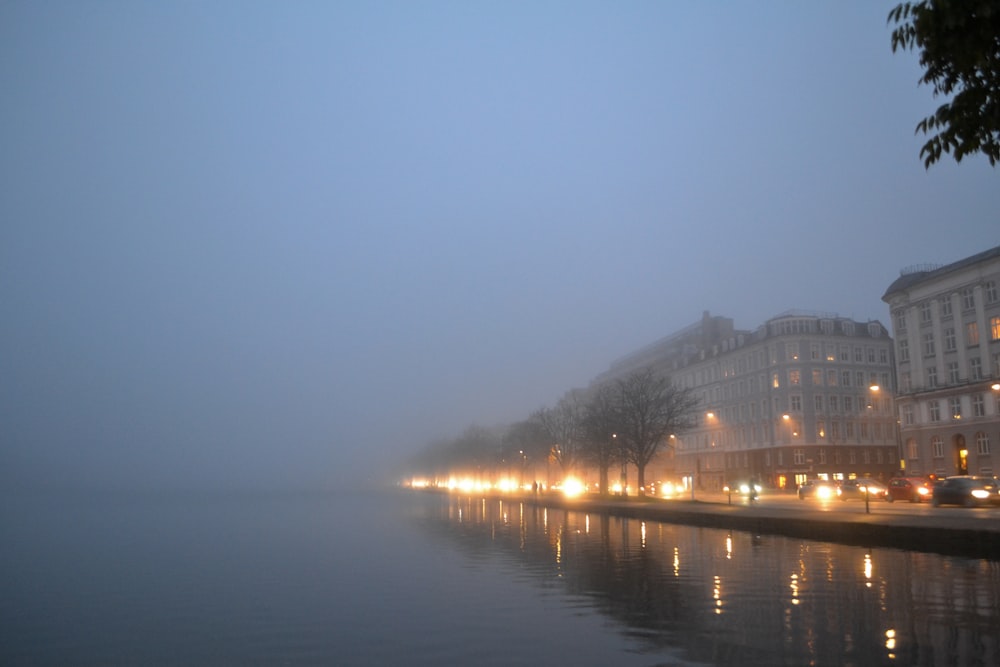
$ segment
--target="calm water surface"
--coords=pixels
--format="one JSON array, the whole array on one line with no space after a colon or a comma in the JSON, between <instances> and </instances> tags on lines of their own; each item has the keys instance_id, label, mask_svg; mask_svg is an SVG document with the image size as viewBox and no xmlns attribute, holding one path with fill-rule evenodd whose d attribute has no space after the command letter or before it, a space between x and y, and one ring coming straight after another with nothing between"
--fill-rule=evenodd
<instances>
[{"instance_id":1,"label":"calm water surface","mask_svg":"<svg viewBox=\"0 0 1000 667\"><path fill-rule=\"evenodd\" d=\"M510 664L719 665L1000 665L1000 567L998 563L880 549L859 548L550 510L516 502L392 492L317 496L5 499L0 519L0 664L9 665L363 665Z\"/></svg>"}]
</instances>

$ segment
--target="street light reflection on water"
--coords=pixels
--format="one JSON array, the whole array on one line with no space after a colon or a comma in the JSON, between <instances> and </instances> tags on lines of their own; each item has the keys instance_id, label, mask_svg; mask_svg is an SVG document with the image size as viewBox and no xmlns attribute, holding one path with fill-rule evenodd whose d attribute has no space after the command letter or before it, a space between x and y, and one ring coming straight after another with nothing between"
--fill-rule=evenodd
<instances>
[{"instance_id":1,"label":"street light reflection on water","mask_svg":"<svg viewBox=\"0 0 1000 667\"><path fill-rule=\"evenodd\" d=\"M889 549L872 549L689 526L544 507L526 501L487 499L439 494L442 507L465 507L465 525L459 545L474 541L477 555L486 550L516 562L518 570L547 591L556 579L566 594L611 618L628 636L641 638L640 653L680 649L690 661L708 664L840 664L1000 664L1000 563ZM440 521L451 523L454 511L442 511ZM510 504L518 504L520 511L506 511Z\"/></svg>"}]
</instances>

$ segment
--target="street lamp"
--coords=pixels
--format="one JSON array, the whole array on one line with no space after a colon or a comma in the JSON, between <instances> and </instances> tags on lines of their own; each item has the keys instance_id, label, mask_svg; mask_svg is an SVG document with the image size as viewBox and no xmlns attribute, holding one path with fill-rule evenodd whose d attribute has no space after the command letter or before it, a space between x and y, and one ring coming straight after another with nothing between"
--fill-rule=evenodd
<instances>
[{"instance_id":1,"label":"street lamp","mask_svg":"<svg viewBox=\"0 0 1000 667\"><path fill-rule=\"evenodd\" d=\"M627 487L627 467L625 455L625 446L624 439L619 440L617 434L613 432L612 438L619 443L621 463L621 470L620 481L621 495L623 498L627 496L626 485Z\"/></svg>"}]
</instances>

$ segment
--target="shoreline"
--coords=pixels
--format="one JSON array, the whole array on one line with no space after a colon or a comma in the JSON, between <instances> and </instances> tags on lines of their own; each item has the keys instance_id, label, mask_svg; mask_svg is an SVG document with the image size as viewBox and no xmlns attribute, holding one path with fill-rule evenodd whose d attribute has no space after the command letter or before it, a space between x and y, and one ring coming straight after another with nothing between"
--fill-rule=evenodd
<instances>
[{"instance_id":1,"label":"shoreline","mask_svg":"<svg viewBox=\"0 0 1000 667\"><path fill-rule=\"evenodd\" d=\"M530 494L472 493L439 491L465 497L471 496L521 502L534 506L652 521L741 531L761 535L767 534L871 548L878 547L1000 561L1000 508L949 508L938 516L865 513L861 503L859 512L823 511L807 505L801 508L768 507L766 499L751 506L741 501L730 504L725 494L703 494L707 499L655 499L595 497L568 498L558 494ZM985 518L981 512L997 513Z\"/></svg>"}]
</instances>

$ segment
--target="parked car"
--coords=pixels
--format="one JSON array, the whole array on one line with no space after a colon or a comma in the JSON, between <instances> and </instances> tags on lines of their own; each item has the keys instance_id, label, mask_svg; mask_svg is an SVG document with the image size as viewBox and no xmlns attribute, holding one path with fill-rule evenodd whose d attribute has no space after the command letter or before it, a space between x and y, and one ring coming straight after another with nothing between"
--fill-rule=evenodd
<instances>
[{"instance_id":1,"label":"parked car","mask_svg":"<svg viewBox=\"0 0 1000 667\"><path fill-rule=\"evenodd\" d=\"M945 504L973 507L991 504L1000 504L1000 487L998 487L997 480L991 477L969 476L953 476L945 479L933 487L931 504L937 506Z\"/></svg>"},{"instance_id":2,"label":"parked car","mask_svg":"<svg viewBox=\"0 0 1000 667\"><path fill-rule=\"evenodd\" d=\"M832 499L837 498L838 485L834 482L816 479L805 481L798 489L798 496L801 501L807 498Z\"/></svg>"},{"instance_id":3,"label":"parked car","mask_svg":"<svg viewBox=\"0 0 1000 667\"><path fill-rule=\"evenodd\" d=\"M876 480L863 478L859 479L846 480L840 486L838 492L840 499L845 501L851 499L865 500L867 489L868 501L880 501L888 499L887 488L884 484Z\"/></svg>"},{"instance_id":4,"label":"parked car","mask_svg":"<svg viewBox=\"0 0 1000 667\"><path fill-rule=\"evenodd\" d=\"M918 477L899 477L891 479L887 486L888 493L886 499L890 502L897 500L912 502L922 502L931 499L933 485L927 479Z\"/></svg>"}]
</instances>

